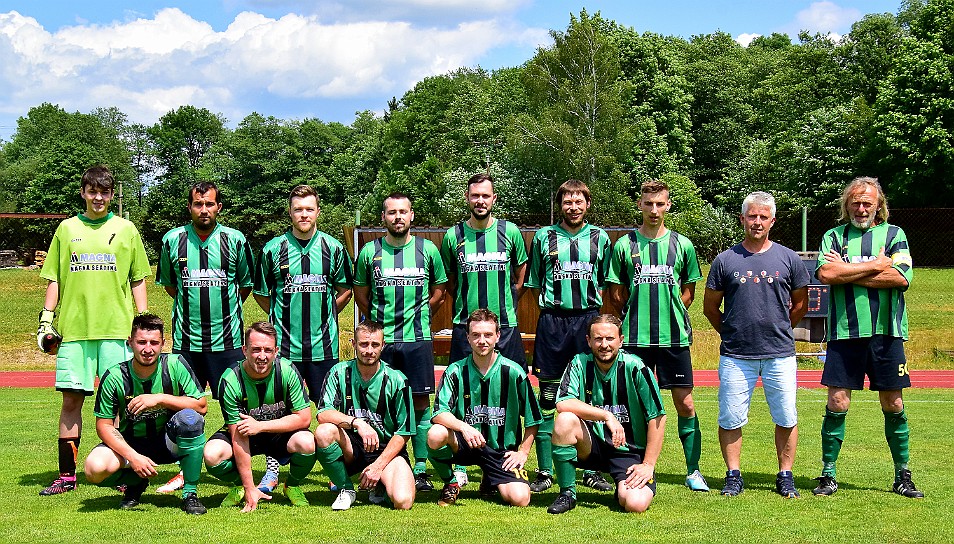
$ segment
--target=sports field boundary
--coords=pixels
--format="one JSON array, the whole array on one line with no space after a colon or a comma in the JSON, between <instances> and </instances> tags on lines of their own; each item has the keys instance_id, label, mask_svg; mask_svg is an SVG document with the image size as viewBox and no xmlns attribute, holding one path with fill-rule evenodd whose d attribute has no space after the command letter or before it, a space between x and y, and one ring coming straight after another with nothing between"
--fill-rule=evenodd
<instances>
[{"instance_id":1,"label":"sports field boundary","mask_svg":"<svg viewBox=\"0 0 954 544\"><path fill-rule=\"evenodd\" d=\"M51 371L7 371L0 373L0 387L17 388L53 388L55 373ZM912 388L939 388L954 389L954 370L918 370L911 373ZM820 382L822 370L797 370L797 383L799 388L823 388ZM719 386L717 370L694 370L694 381L696 387ZM445 367L438 367L435 371L435 375L438 382L443 372ZM537 381L535 377L531 377L532 384L537 387ZM866 380L865 387L869 385Z\"/></svg>"}]
</instances>

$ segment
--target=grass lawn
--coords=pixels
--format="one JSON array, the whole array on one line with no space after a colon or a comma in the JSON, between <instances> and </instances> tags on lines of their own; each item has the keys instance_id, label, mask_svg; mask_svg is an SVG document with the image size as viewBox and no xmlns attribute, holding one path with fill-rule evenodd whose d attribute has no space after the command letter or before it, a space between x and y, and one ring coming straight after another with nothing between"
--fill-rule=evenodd
<instances>
[{"instance_id":1,"label":"grass lawn","mask_svg":"<svg viewBox=\"0 0 954 544\"><path fill-rule=\"evenodd\" d=\"M917 269L914 284L906 295L911 334L906 350L911 369L954 369L954 358L944 352L954 352L954 340L949 332L954 328L954 269ZM23 370L53 370L54 359L35 348L35 333L37 326L37 316L42 306L46 282L40 279L38 270L9 269L0 271L0 371ZM696 301L690 308L691 320L694 326L693 365L700 369L716 369L718 362L719 336L711 328L702 313L702 282L697 287ZM164 318L171 316L172 300L150 277L148 299L150 309ZM246 323L264 319L265 315L250 296L243 308ZM342 359L353 358L347 339L351 332L342 332ZM344 329L349 329L352 322L352 305L339 316ZM820 346L799 343L798 350L802 352L817 352ZM803 366L820 368L820 364L812 358L800 361Z\"/></svg>"},{"instance_id":2,"label":"grass lawn","mask_svg":"<svg viewBox=\"0 0 954 544\"><path fill-rule=\"evenodd\" d=\"M411 512L396 512L359 501L350 511L333 513L329 507L335 495L326 488L326 478L315 471L303 487L313 506L293 510L281 496L251 515L217 507L227 489L204 474L199 494L210 509L206 516L189 516L178 510L179 498L155 494L153 485L136 511L117 511L120 495L114 490L85 485L83 479L77 491L56 497L39 497L36 493L56 475L55 426L60 397L47 389L0 389L0 403L13 408L12 417L0 418L0 481L0 542L244 542L267 539L279 542L532 542L941 542L954 542L954 477L946 461L950 446L950 411L954 406L954 390L910 390L905 397L912 427L912 467L917 485L927 493L924 500L905 499L889 492L893 469L883 434L883 420L874 393L856 393L839 466L839 492L832 498L817 498L810 495L819 466L819 426L825 398L822 390L799 390L798 401L803 429L796 462L796 483L804 498L786 501L773 493L775 465L771 423L761 392L757 391L743 447L744 494L734 498L690 492L682 486L684 461L672 420L657 471L657 498L648 512L642 515L622 514L611 494L580 488L578 508L562 516L550 516L543 510L556 497L556 488L535 496L529 509L514 509L476 498L476 484L466 487L457 506L445 509L436 506L437 492L421 494ZM721 488L723 467L715 435L716 389L698 388L695 396L704 434L702 468L713 488ZM87 431L79 452L83 458L98 441L92 432L92 401L86 404ZM214 401L209 412L208 435L221 424L221 416ZM174 473L173 466L165 466L153 483L161 484ZM256 473L263 467L256 457Z\"/></svg>"}]
</instances>

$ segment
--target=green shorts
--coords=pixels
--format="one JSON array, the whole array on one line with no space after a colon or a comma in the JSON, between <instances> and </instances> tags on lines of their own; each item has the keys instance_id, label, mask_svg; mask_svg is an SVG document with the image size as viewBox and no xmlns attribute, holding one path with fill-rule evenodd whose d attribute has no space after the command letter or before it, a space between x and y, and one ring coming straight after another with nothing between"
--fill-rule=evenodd
<instances>
[{"instance_id":1,"label":"green shorts","mask_svg":"<svg viewBox=\"0 0 954 544\"><path fill-rule=\"evenodd\" d=\"M125 340L107 339L105 340L81 340L62 343L57 353L56 362L55 389L59 391L76 392L89 396L94 393L95 377L102 377L109 368L131 358L132 354L127 345Z\"/></svg>"}]
</instances>

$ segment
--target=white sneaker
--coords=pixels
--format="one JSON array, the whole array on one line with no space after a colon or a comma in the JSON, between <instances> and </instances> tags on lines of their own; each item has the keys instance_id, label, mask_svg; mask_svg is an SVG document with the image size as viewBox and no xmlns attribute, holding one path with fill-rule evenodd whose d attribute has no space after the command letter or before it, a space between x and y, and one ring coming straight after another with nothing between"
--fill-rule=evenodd
<instances>
[{"instance_id":1,"label":"white sneaker","mask_svg":"<svg viewBox=\"0 0 954 544\"><path fill-rule=\"evenodd\" d=\"M468 477L466 469L454 470L454 475L459 486L462 488L469 483Z\"/></svg>"},{"instance_id":2,"label":"white sneaker","mask_svg":"<svg viewBox=\"0 0 954 544\"><path fill-rule=\"evenodd\" d=\"M341 511L349 509L352 506L356 499L356 491L352 489L341 489L336 499L332 505L332 511Z\"/></svg>"},{"instance_id":3,"label":"white sneaker","mask_svg":"<svg viewBox=\"0 0 954 544\"><path fill-rule=\"evenodd\" d=\"M698 469L687 476L684 484L692 491L707 492L710 490L706 481Z\"/></svg>"},{"instance_id":4,"label":"white sneaker","mask_svg":"<svg viewBox=\"0 0 954 544\"><path fill-rule=\"evenodd\" d=\"M159 493L171 493L175 491L183 488L184 484L184 479L183 474L181 471L166 483L158 487L156 490Z\"/></svg>"}]
</instances>

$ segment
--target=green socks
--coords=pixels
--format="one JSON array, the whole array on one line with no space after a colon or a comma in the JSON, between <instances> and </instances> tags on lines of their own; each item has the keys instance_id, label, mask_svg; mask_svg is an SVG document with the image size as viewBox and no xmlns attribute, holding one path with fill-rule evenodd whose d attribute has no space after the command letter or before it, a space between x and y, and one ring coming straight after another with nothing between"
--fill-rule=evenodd
<instances>
[{"instance_id":1,"label":"green socks","mask_svg":"<svg viewBox=\"0 0 954 544\"><path fill-rule=\"evenodd\" d=\"M694 471L699 470L699 463L701 455L701 432L699 422L697 416L693 415L692 417L678 417L678 432L683 448L686 460L687 474L692 474Z\"/></svg>"},{"instance_id":2,"label":"green socks","mask_svg":"<svg viewBox=\"0 0 954 544\"><path fill-rule=\"evenodd\" d=\"M576 469L572 462L577 459L577 451L574 446L554 445L552 449L552 454L554 462L556 480L559 485L561 493L568 491L572 497L576 498Z\"/></svg>"},{"instance_id":3,"label":"green socks","mask_svg":"<svg viewBox=\"0 0 954 544\"><path fill-rule=\"evenodd\" d=\"M203 450L207 439L203 433L196 437L176 437L176 445L181 455L179 462L183 475L184 485L182 491L182 497L189 493L197 493L197 485L200 479L203 460Z\"/></svg>"},{"instance_id":4,"label":"green socks","mask_svg":"<svg viewBox=\"0 0 954 544\"><path fill-rule=\"evenodd\" d=\"M131 468L123 468L107 477L97 485L100 487L107 487L112 488L121 485L133 486L143 481L143 478L139 477Z\"/></svg>"},{"instance_id":5,"label":"green socks","mask_svg":"<svg viewBox=\"0 0 954 544\"><path fill-rule=\"evenodd\" d=\"M836 463L844 439L845 431L845 421L847 412L834 412L826 407L826 411L823 421L821 432L822 459L823 465L822 475L834 478L836 475Z\"/></svg>"},{"instance_id":6,"label":"green socks","mask_svg":"<svg viewBox=\"0 0 954 544\"><path fill-rule=\"evenodd\" d=\"M214 466L207 466L208 473L217 478L233 486L240 485L241 478L234 464L234 461L230 458Z\"/></svg>"},{"instance_id":7,"label":"green socks","mask_svg":"<svg viewBox=\"0 0 954 544\"><path fill-rule=\"evenodd\" d=\"M347 471L342 458L343 454L340 445L336 442L324 448L318 448L311 461L311 466L313 466L316 460L320 462L325 473L333 483L340 489L354 489L354 486L347 474ZM305 474L306 476L311 467L308 468ZM291 462L294 463L294 455Z\"/></svg>"},{"instance_id":8,"label":"green socks","mask_svg":"<svg viewBox=\"0 0 954 544\"><path fill-rule=\"evenodd\" d=\"M436 450L428 449L429 457L437 475L443 482L448 483L457 481L449 461L454 456L451 447L446 445Z\"/></svg>"},{"instance_id":9,"label":"green socks","mask_svg":"<svg viewBox=\"0 0 954 544\"><path fill-rule=\"evenodd\" d=\"M308 454L304 453L295 453L291 455L289 466L289 475L286 481L286 485L294 487L300 485L312 470L317 460L317 452ZM345 467L340 457L339 463L343 468ZM345 477L347 480L347 474L345 470ZM348 483L351 483L349 478Z\"/></svg>"},{"instance_id":10,"label":"green socks","mask_svg":"<svg viewBox=\"0 0 954 544\"><path fill-rule=\"evenodd\" d=\"M423 410L414 409L414 414L416 426L416 434L411 438L411 442L415 460L413 471L416 474L426 472L426 462L428 458L427 438L427 434L432 425L431 423L432 411L430 407Z\"/></svg>"},{"instance_id":11,"label":"green socks","mask_svg":"<svg viewBox=\"0 0 954 544\"><path fill-rule=\"evenodd\" d=\"M897 413L884 412L885 426L885 434L895 467L896 480L901 472L899 471L906 469L909 459L909 429L905 412L903 409Z\"/></svg>"}]
</instances>

